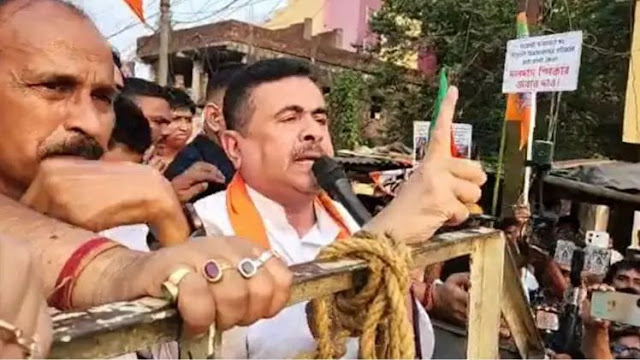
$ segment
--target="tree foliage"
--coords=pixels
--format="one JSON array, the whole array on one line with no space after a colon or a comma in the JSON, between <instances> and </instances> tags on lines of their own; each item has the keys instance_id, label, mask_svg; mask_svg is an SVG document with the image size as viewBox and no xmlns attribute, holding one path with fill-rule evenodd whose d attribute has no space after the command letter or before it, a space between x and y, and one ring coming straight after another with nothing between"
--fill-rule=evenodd
<instances>
[{"instance_id":1,"label":"tree foliage","mask_svg":"<svg viewBox=\"0 0 640 360\"><path fill-rule=\"evenodd\" d=\"M366 98L366 87L360 74L350 70L346 70L339 73L334 77L331 89L327 97L329 116L332 122L331 127L332 138L336 149L353 149L363 143L362 129L363 127L364 107L367 102L362 100Z\"/></svg>"},{"instance_id":2,"label":"tree foliage","mask_svg":"<svg viewBox=\"0 0 640 360\"><path fill-rule=\"evenodd\" d=\"M393 61L406 58L408 54L429 49L436 54L439 64L446 66L451 74L450 81L461 89L456 121L474 124L474 139L484 158L497 157L500 133L505 107L505 96L501 94L502 75L507 41L515 37L516 0L385 0L381 9L371 20L372 30L381 37L380 45L372 51ZM626 82L630 48L630 34L633 1L591 0L544 0L543 9L538 26L529 29L534 36L583 29L584 39L579 87L577 91L563 94L558 111L559 126L557 135L556 158L587 157L597 155L616 157L620 148L611 144L620 144ZM385 135L391 140L400 140L411 143L412 120L428 120L435 100L435 83L427 81L417 86L408 86L402 77L403 70L395 65L381 65L371 85L386 101L388 124ZM536 138L546 137L551 94L539 94ZM411 30L416 24L421 28L417 34Z\"/></svg>"}]
</instances>

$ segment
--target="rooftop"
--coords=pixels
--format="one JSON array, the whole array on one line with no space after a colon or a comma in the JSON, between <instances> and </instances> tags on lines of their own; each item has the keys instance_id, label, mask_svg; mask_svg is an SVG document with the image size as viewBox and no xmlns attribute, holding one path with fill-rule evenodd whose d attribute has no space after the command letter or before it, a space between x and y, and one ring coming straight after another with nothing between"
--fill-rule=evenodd
<instances>
[{"instance_id":1,"label":"rooftop","mask_svg":"<svg viewBox=\"0 0 640 360\"><path fill-rule=\"evenodd\" d=\"M311 36L308 22L296 24L284 29L272 30L258 26L234 20L228 20L191 28L173 31L169 48L170 53L193 52L208 48L225 48L232 45L242 45L255 47L309 60L315 63L347 68L367 73L374 72L375 66L381 61L368 55L349 51L339 48L335 45L341 36L341 30L335 30ZM148 62L154 61L158 57L159 41L159 34L142 37L137 40L137 53L140 58ZM410 77L417 82L423 76L417 71L408 69Z\"/></svg>"}]
</instances>

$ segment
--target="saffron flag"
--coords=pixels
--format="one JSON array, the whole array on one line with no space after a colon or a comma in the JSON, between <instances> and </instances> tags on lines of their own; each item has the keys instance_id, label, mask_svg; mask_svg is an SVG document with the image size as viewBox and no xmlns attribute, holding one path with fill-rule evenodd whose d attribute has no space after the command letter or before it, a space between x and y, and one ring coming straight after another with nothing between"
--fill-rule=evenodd
<instances>
[{"instance_id":1,"label":"saffron flag","mask_svg":"<svg viewBox=\"0 0 640 360\"><path fill-rule=\"evenodd\" d=\"M517 93L515 94L508 94L505 118L506 121L518 121L521 123L520 128L520 151L527 145L530 130L531 115L532 97L530 93ZM523 38L529 36L526 13L522 12L517 15L517 38Z\"/></svg>"},{"instance_id":2,"label":"saffron flag","mask_svg":"<svg viewBox=\"0 0 640 360\"><path fill-rule=\"evenodd\" d=\"M430 140L432 137L432 133L435 128L442 104L447 94L449 86L446 70L443 66L440 72L438 93L432 117L431 126L429 131L430 137L429 135ZM454 138L453 127L451 130L451 155L457 158L457 150L455 145Z\"/></svg>"},{"instance_id":3,"label":"saffron flag","mask_svg":"<svg viewBox=\"0 0 640 360\"><path fill-rule=\"evenodd\" d=\"M144 23L145 21L144 13L143 8L143 0L124 0L125 2L131 9L140 20Z\"/></svg>"}]
</instances>

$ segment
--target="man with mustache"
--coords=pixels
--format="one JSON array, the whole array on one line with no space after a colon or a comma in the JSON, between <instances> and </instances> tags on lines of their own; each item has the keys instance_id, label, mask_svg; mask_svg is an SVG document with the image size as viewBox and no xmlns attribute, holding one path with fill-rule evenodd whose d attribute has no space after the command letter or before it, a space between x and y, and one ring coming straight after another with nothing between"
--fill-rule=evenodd
<instances>
[{"instance_id":1,"label":"man with mustache","mask_svg":"<svg viewBox=\"0 0 640 360\"><path fill-rule=\"evenodd\" d=\"M42 293L50 295L49 304L62 308L81 308L117 301L130 300L145 296L169 296L176 304L185 323L187 334L201 333L213 324L222 330L237 324L247 324L275 314L287 303L292 275L280 260L274 259L265 262L254 278L245 280L239 272L227 271L216 282L206 276L205 266L214 260L237 264L244 258L257 258L263 251L238 238L207 238L150 253L132 251L94 232L127 224L157 222L161 234L177 243L184 242L185 218L175 218L168 210L180 205L169 184L157 171L143 165L97 161L107 148L114 124L113 100L116 93L112 56L109 46L96 27L80 10L60 0L0 0L0 90L0 178L0 233L20 241L30 242L43 279Z\"/></svg>"},{"instance_id":2,"label":"man with mustache","mask_svg":"<svg viewBox=\"0 0 640 360\"><path fill-rule=\"evenodd\" d=\"M640 262L627 259L611 265L604 282L612 286L617 291L621 291L636 294L640 294Z\"/></svg>"},{"instance_id":3,"label":"man with mustache","mask_svg":"<svg viewBox=\"0 0 640 360\"><path fill-rule=\"evenodd\" d=\"M596 291L613 292L617 291L636 295L640 294L640 261L625 259L614 264L609 268L603 284L592 285L587 288L581 303L580 314L584 327L581 347L585 358L611 359L616 358L636 358L640 351L640 333L637 327L621 324L613 324L609 321L595 318L591 315L591 294Z\"/></svg>"},{"instance_id":4,"label":"man with mustache","mask_svg":"<svg viewBox=\"0 0 640 360\"><path fill-rule=\"evenodd\" d=\"M237 235L250 239L260 246L275 250L290 265L314 260L322 247L353 234L359 227L346 210L321 192L311 171L314 160L324 155L332 156L334 152L329 131L329 121L322 92L311 78L310 70L305 63L289 59L273 59L258 62L239 72L230 83L224 99L224 114L227 130L222 135L222 144L237 171L226 191L202 199L194 205L209 234ZM458 91L454 87L443 104L441 115L425 160L392 203L366 225L365 229L381 234L385 232L408 242L426 240L445 223L460 223L468 217L467 203L475 203L480 197L480 185L487 179L480 166L467 160L452 158L450 152L450 130ZM275 317L225 335L222 352L224 357L277 358L291 358L315 349L315 341L307 325L305 304L297 304L283 311ZM433 333L426 311L416 303L418 316L412 320L420 332L421 357L430 357L433 349ZM348 358L357 355L357 345L350 341L347 351Z\"/></svg>"}]
</instances>

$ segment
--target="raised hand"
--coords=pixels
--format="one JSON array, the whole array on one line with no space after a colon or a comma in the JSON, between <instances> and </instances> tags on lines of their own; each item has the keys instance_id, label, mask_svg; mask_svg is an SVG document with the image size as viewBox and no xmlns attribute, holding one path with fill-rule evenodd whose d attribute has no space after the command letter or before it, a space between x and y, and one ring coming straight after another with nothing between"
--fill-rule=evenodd
<instances>
[{"instance_id":1,"label":"raised hand","mask_svg":"<svg viewBox=\"0 0 640 360\"><path fill-rule=\"evenodd\" d=\"M594 318L591 314L591 306L590 297L593 292L615 292L615 289L611 286L604 284L598 284L587 287L586 292L581 290L580 316L585 327L590 328L588 327L601 328L607 330L610 325L610 321L601 319Z\"/></svg>"},{"instance_id":2,"label":"raised hand","mask_svg":"<svg viewBox=\"0 0 640 360\"><path fill-rule=\"evenodd\" d=\"M444 101L424 159L418 166L411 177L399 192L396 198L365 227L369 231L382 233L389 232L394 236L407 242L418 242L428 240L443 224L456 225L465 221L469 215L468 204L477 202L481 196L481 186L485 183L487 178L479 162L451 157L451 130L458 94L458 88L451 86Z\"/></svg>"}]
</instances>

